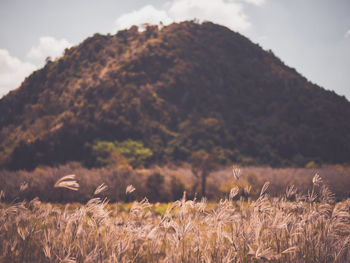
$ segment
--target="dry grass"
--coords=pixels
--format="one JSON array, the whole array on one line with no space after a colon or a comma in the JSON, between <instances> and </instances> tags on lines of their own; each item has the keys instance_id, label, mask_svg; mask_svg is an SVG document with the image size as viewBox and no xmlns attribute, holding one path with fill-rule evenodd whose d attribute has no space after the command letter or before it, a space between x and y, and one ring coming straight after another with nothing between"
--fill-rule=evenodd
<instances>
[{"instance_id":1,"label":"dry grass","mask_svg":"<svg viewBox=\"0 0 350 263\"><path fill-rule=\"evenodd\" d=\"M307 194L309 189L312 187L312 178L316 173L320 175L331 190L335 195L336 200L338 201L350 198L350 166L335 166L325 165L320 167L308 168L282 168L260 167L240 167L241 179L241 186L248 185L252 186L251 196L256 196L259 194L257 190L261 188L265 181L270 181L269 191L270 195L277 197L284 194L286 188L294 185L302 194ZM227 193L234 184L232 181L232 171L230 167L227 167L212 173L209 179L209 195L218 196L220 191Z\"/></svg>"},{"instance_id":2,"label":"dry grass","mask_svg":"<svg viewBox=\"0 0 350 263\"><path fill-rule=\"evenodd\" d=\"M213 206L207 204L205 199L199 201L186 199L185 193L182 199L168 205L167 209L161 215L155 211L155 205L149 203L147 199L133 203L129 212L119 210L117 205L110 205L103 199L93 198L84 205L55 205L48 203L42 203L37 199L10 204L0 203L0 262L217 262L347 262L350 257L350 199L335 203L334 196L320 178L315 177L307 195L300 194L294 187L288 187L287 191L279 197L269 197L269 183L264 184L257 199L253 200L248 197L245 201L243 196L235 200L242 191L239 179L229 195ZM128 193L133 187L129 186Z\"/></svg>"},{"instance_id":3,"label":"dry grass","mask_svg":"<svg viewBox=\"0 0 350 263\"><path fill-rule=\"evenodd\" d=\"M11 202L25 200L29 201L36 197L45 202L80 202L85 203L93 197L107 197L110 202L128 202L136 200L142 200L145 196L152 202L169 202L181 199L183 192L187 192L188 199L193 199L197 193L201 193L201 186L200 179L194 176L189 165L168 165L160 167L156 166L151 168L134 170L130 169L88 169L75 162L57 167L39 167L32 172L20 171L0 171L0 196L4 196L4 201ZM337 202L350 198L350 167L332 166L323 166L315 168L285 168L281 169L266 167L241 167L239 174L232 173L232 167L223 168L213 172L208 176L206 197L212 201L217 201L229 195L231 188L238 186L240 190L238 196L250 197L255 199L259 197L260 190L266 180L270 182L269 191L270 196L278 197L282 195L287 187L294 185L301 193L306 194L312 186L312 178L315 173L319 173L335 195ZM138 189L129 195L125 195L125 190L129 184ZM54 187L55 182L60 178L67 175L74 175L73 179L68 178L60 182ZM77 191L72 191L61 187L69 185ZM235 179L239 175L239 184L237 186ZM98 186L102 186L100 190L94 192ZM76 189L79 184L80 188Z\"/></svg>"}]
</instances>

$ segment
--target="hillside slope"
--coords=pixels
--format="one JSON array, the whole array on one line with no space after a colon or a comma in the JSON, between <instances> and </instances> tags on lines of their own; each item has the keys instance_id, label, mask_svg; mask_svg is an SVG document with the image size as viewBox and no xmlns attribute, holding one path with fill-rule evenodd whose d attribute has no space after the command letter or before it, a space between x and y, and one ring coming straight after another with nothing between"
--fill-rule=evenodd
<instances>
[{"instance_id":1,"label":"hillside slope","mask_svg":"<svg viewBox=\"0 0 350 263\"><path fill-rule=\"evenodd\" d=\"M18 89L11 92L0 100L0 167L14 169L31 169L40 164L52 165L74 160L84 162L87 166L95 165L90 147L95 139L113 141L131 139L141 141L155 153L150 161L159 162L174 160L186 160L192 152L201 149L211 153L221 162L240 162L260 164L285 165L293 164L302 165L311 160L330 163L350 163L350 103L344 98L313 84L282 62L271 52L266 51L243 36L224 27L209 22L201 24L184 22L163 27L150 26L143 32L138 32L137 26L120 32L115 35L94 35L75 47L68 49L60 59L50 62L27 78Z\"/></svg>"}]
</instances>

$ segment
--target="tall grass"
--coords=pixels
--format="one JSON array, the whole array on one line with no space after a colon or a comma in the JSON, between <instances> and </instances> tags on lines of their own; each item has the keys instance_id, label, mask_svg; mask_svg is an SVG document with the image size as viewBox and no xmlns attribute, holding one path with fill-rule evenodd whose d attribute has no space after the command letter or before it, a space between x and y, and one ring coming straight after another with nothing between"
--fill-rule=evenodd
<instances>
[{"instance_id":1,"label":"tall grass","mask_svg":"<svg viewBox=\"0 0 350 263\"><path fill-rule=\"evenodd\" d=\"M94 169L83 168L79 163L71 163L57 167L39 167L32 172L22 171L0 171L0 196L4 195L4 201L9 202L25 200L29 201L36 197L45 202L80 202L85 203L93 197L96 188L103 183L106 188L99 196L106 197L112 202L129 202L135 200L142 200L145 196L152 202L166 202L180 200L185 190L189 199L193 199L197 193L201 193L201 180L193 174L190 166L185 164L181 166L169 165L160 167L156 166L146 169L108 169L104 168ZM238 186L231 167L223 168L213 172L208 176L206 196L209 200L218 201L228 195L231 189L236 186L240 187L240 195L249 196L253 198L259 198L259 192L265 181L270 181L269 194L275 197L282 195L288 186L293 185L303 194L307 194L308 189L312 188L312 177L317 171L322 176L329 187L335 193L335 197L338 201L350 198L350 167L325 166L311 169L299 168L286 168L280 169L265 167L242 167ZM75 183L71 182L74 189L76 184L80 185L79 191L75 191L54 187L55 182L60 178L67 175L75 175ZM137 190L131 195L127 196L123 193L128 185L133 185Z\"/></svg>"},{"instance_id":2,"label":"tall grass","mask_svg":"<svg viewBox=\"0 0 350 263\"><path fill-rule=\"evenodd\" d=\"M9 204L2 203L0 210L0 262L267 262L347 262L350 257L350 199L336 203L330 190L322 181L317 175L307 195L299 193L294 187L288 187L285 193L278 197L269 197L269 183L264 184L257 199L245 198L239 195L242 191L239 181L227 196L214 205L208 204L206 200L187 200L185 192L181 200L169 204L165 212L160 214L155 211L154 206L145 199L133 203L129 211L122 211L115 205L109 205L105 199L97 198L90 199L85 205L56 205L41 202L37 199ZM123 194L130 194L134 187L129 186Z\"/></svg>"}]
</instances>

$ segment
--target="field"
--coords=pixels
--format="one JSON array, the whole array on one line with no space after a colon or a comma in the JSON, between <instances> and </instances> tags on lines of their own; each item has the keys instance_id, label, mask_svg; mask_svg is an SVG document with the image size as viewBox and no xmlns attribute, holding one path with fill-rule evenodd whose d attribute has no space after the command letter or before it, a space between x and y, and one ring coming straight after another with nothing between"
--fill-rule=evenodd
<instances>
[{"instance_id":1,"label":"field","mask_svg":"<svg viewBox=\"0 0 350 263\"><path fill-rule=\"evenodd\" d=\"M178 201L165 204L157 203L151 204L147 199L126 203L109 203L101 196L111 190L104 184L97 187L92 198L86 204L78 203L59 204L42 202L37 199L32 200L0 204L0 262L267 262L347 262L350 257L350 198L336 202L334 195L319 174L310 179L310 189L305 195L293 186L288 187L277 196L270 193L270 183L265 183L255 194L247 180L237 172L235 180L231 178L232 188L219 202L209 202L205 199L197 200L187 198L185 193ZM78 192L76 176L72 175L56 182L56 186L65 193ZM125 198L136 198L137 189L129 186L122 191ZM211 177L219 176L219 172ZM29 187L22 184L22 188Z\"/></svg>"},{"instance_id":2,"label":"field","mask_svg":"<svg viewBox=\"0 0 350 263\"><path fill-rule=\"evenodd\" d=\"M10 203L24 200L29 201L37 197L44 202L56 202L60 203L79 202L84 203L95 197L94 192L97 187L103 183L108 187L99 197L106 198L111 202L131 202L136 200L140 201L146 196L151 203L161 202L166 203L181 199L184 191L186 191L188 199L201 198L201 174L196 178L189 164L176 164L161 166L154 166L147 169L130 169L104 168L88 169L77 163L69 163L56 167L39 167L30 172L24 171L0 171L0 191L4 192L3 201ZM240 195L247 197L243 189L250 186L249 198L255 199L259 197L260 190L266 181L270 182L269 195L273 197L278 197L284 193L286 188L294 185L298 190L300 194L307 194L312 187L312 178L317 172L335 195L336 202L350 198L350 167L344 166L319 166L321 167L299 168L242 167L240 171L241 176L238 182L233 178L232 167L222 167L210 173L207 179L206 196L209 201L218 201L228 196L231 189L236 186L240 188ZM55 182L60 178L70 174L74 174L80 186L78 192L54 187ZM129 195L125 195L125 188L131 184L138 190Z\"/></svg>"}]
</instances>

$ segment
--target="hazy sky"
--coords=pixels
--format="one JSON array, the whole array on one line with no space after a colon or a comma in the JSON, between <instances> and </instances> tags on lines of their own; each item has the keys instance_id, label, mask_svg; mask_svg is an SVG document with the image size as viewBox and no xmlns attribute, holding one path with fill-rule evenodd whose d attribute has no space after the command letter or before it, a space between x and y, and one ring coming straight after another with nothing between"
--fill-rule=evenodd
<instances>
[{"instance_id":1,"label":"hazy sky","mask_svg":"<svg viewBox=\"0 0 350 263\"><path fill-rule=\"evenodd\" d=\"M224 25L246 36L266 49L270 49L283 61L314 83L345 96L350 100L350 0L344 0L170 0L166 1L154 0L149 1L137 0L119 1L115 0L0 0L0 97L12 89L17 88L24 79L34 70L42 67L47 56L55 57L60 56L65 48L79 43L95 33L114 33L119 29L126 28L133 24L154 23L161 21L165 24L173 22L197 18L202 21L207 20Z\"/></svg>"}]
</instances>

